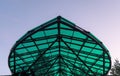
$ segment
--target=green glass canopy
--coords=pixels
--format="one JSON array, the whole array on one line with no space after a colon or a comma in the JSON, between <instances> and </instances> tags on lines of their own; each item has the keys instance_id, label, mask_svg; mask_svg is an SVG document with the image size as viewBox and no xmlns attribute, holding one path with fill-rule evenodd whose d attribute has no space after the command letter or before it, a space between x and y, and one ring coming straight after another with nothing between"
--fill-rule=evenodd
<instances>
[{"instance_id":1,"label":"green glass canopy","mask_svg":"<svg viewBox=\"0 0 120 76\"><path fill-rule=\"evenodd\" d=\"M60 16L57 17L33 29L29 31L22 37L17 41L13 47L10 52L9 58L8 60L10 69L13 74L18 73L24 72L28 75L30 75L32 71L33 72L35 76L103 76L107 74L111 67L111 59L109 53L109 52L107 49L100 40L99 40L93 35L89 32L77 26L73 23L65 19Z\"/></svg>"}]
</instances>

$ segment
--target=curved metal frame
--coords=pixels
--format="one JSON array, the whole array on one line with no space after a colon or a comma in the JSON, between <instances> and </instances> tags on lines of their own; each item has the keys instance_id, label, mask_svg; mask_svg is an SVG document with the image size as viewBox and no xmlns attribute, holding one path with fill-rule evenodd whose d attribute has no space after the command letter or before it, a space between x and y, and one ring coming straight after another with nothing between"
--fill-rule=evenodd
<instances>
[{"instance_id":1,"label":"curved metal frame","mask_svg":"<svg viewBox=\"0 0 120 76\"><path fill-rule=\"evenodd\" d=\"M9 65L9 67L11 67L10 64L10 60L11 56L13 53L14 51L14 73L16 73L16 65L15 61L16 55L15 49L16 51L16 47L29 37L31 37L31 35L41 30L41 31L45 29L47 27L52 25L56 23L58 24L58 29L57 27L58 31L58 36L56 37L58 37L48 48L48 49L46 49L46 51L45 51L41 54L40 55L32 64L31 66L30 64L30 67L26 70L25 70L26 72L29 71L29 70L32 66L37 63L38 60L39 62L40 57L44 55L43 54L47 53L45 52L50 48L51 48L52 44L53 45L57 40L59 44L59 56L57 56L61 58L58 58L63 60L63 58L60 54L60 41L62 41L67 47L69 49L76 55L74 56L77 56L79 61L83 63L89 70L90 72L91 70L91 74L92 72L94 76L96 76L94 72L92 71L88 65L86 65L82 59L78 57L76 53L70 48L68 44L65 44L67 43L63 40L61 35L60 34L60 25L61 23L70 27L74 30L79 32L85 35L87 36L85 37L91 38L94 42L95 40L96 44L98 44L103 50L103 58L104 56L103 61L103 72L102 76L105 76L108 72L109 71L108 69L106 73L105 70L105 63L104 65L105 61L105 54L106 54L108 55L108 59L110 62L109 70L111 67L111 60L110 55L109 57L108 51L102 43L103 42L101 42L97 39L89 32L81 28L70 22L60 16L58 16L58 17L46 23L41 25L42 26L39 26L36 28L30 31L27 31L29 32L25 34L21 39L17 41L11 50L9 57L8 63ZM70 71L70 69L66 64L66 62L69 62L66 60L62 62L64 62L64 63L69 69ZM62 21L61 19L66 20L67 22ZM62 60L59 60L59 64L60 62ZM48 71L45 73L48 73L49 69ZM82 71L86 73L84 70ZM69 64L73 65L72 63ZM56 62L55 60L54 64ZM91 75L89 74L88 74L89 76ZM51 67L53 66L52 64ZM61 65L60 63L59 65ZM77 67L76 65L75 67ZM61 70L60 68L59 70ZM84 47L84 44L83 45ZM72 74L72 71L71 72Z\"/></svg>"}]
</instances>

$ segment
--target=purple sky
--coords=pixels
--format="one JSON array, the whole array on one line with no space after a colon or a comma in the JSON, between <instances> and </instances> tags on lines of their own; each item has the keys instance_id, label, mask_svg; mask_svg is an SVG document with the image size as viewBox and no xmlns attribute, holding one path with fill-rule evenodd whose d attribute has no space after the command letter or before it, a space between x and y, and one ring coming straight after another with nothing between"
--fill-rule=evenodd
<instances>
[{"instance_id":1,"label":"purple sky","mask_svg":"<svg viewBox=\"0 0 120 76\"><path fill-rule=\"evenodd\" d=\"M120 0L0 0L0 53L0 75L2 75L11 74L8 65L8 56L10 52L10 50L15 42L29 30L49 20L54 18L59 15L71 21L82 28L92 33L103 42L110 52L112 59L113 62L116 58L120 59Z\"/></svg>"}]
</instances>

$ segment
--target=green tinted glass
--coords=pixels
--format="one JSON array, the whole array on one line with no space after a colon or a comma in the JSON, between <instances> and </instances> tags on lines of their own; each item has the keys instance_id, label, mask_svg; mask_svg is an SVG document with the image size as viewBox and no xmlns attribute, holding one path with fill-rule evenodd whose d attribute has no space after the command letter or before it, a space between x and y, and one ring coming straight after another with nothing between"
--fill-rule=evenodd
<instances>
[{"instance_id":1,"label":"green tinted glass","mask_svg":"<svg viewBox=\"0 0 120 76\"><path fill-rule=\"evenodd\" d=\"M73 23L59 16L58 17L43 24L31 30L18 40L11 50L9 57L9 66L12 73L18 73L24 71L28 73L28 75L31 69L34 72L35 76L102 76L107 74L110 69L111 65L111 59L109 53L107 49L95 36L81 28L77 26Z\"/></svg>"}]
</instances>

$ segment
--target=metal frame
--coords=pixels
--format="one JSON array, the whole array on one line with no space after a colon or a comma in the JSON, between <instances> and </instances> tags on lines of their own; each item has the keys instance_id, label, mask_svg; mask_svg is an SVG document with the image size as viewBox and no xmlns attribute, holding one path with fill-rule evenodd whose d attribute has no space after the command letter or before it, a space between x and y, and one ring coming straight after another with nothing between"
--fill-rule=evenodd
<instances>
[{"instance_id":1,"label":"metal frame","mask_svg":"<svg viewBox=\"0 0 120 76\"><path fill-rule=\"evenodd\" d=\"M111 67L111 59L107 49L106 49L102 43L98 40L89 32L79 27L65 19L60 16L58 16L58 17L50 21L39 26L25 34L20 40L18 40L11 50L9 57L8 64L9 62L9 66L11 69L11 63L10 59L13 58L14 58L14 70L15 71L11 70L13 74L18 73L16 70L18 69L17 65L19 65L19 68L23 69L21 70L25 69L21 67L22 66L16 63L18 60L15 58L18 57L26 64L30 62L31 61L27 62L23 60L28 59L32 57L34 60L26 70L24 70L26 73L30 71L28 70L34 69L36 69L32 67L37 65L37 62L45 63L46 66L46 64L45 60L41 61L40 60L50 50L58 48L55 52L58 51L58 56L55 56L56 57L55 60L47 60L52 62L52 64L50 64L49 68L44 68L48 71L44 72L46 73L38 72L42 74L40 75L49 74L51 72L51 75L57 75L54 73L60 73L60 75L66 75L68 74L63 71L68 71L62 68L63 63L69 70L72 76L76 75L78 74L72 71L76 69L76 68L80 70L79 71L80 74L83 73L90 76L98 76L95 74L99 74L97 72L93 72L95 71L93 69L95 69L98 71L101 70L93 67L96 65L99 67L102 67L96 63L100 60L102 54L103 59L103 63L102 68L103 66L103 70L102 74L99 75L104 76L107 74ZM29 42L33 42L34 45L28 46L22 46L26 49L30 47L35 46L37 48L36 52L30 52L29 54L29 49L28 52L27 50L28 54L19 54L15 51L23 48L17 48L20 44L29 43ZM88 55L97 56L97 54L91 53L94 49L98 50L97 49L102 51L103 52L97 59L93 59L96 61L92 64L86 60L90 57ZM65 49L70 51L65 53L71 54L75 54L73 55L76 56L73 63L68 60L65 59L69 57L70 56L65 56L61 53L66 51L62 51L62 49ZM33 38L32 35L40 31L43 31L44 33L44 37L37 38ZM50 30L55 30L53 29L57 29L57 34L48 36L46 35L45 31ZM72 31L72 35L70 36L65 35L61 34L61 29L68 30ZM87 37L85 39L74 37L74 33L76 32L79 32ZM56 67L52 67L57 64L59 65L58 72L53 73L55 72L50 71L51 69ZM40 49L38 46L46 44L48 45L48 47L44 49ZM82 51L83 47L90 48L91 48L91 52ZM80 46L79 50L74 49L73 47L71 48L71 44L73 44L77 46ZM46 38L46 42L43 43L38 45L36 42L37 41L41 40L45 40ZM106 62L105 59L108 59L109 61L109 68L108 66L107 71L105 70L106 66ZM84 43L88 43L95 44L95 46L93 47L84 45L86 44ZM80 45L80 44L73 43L72 40L84 42ZM46 28L48 27L57 23L56 28ZM26 56L24 55L31 55L30 57L25 58L21 58L22 56ZM78 61L79 61L81 65L80 67L76 66ZM65 25L66 26L71 28L63 28L61 24ZM56 39L54 41L50 42L49 43L49 39L54 39L52 38ZM83 54L87 54L87 56L80 56L81 52ZM100 49L96 48L97 44L98 45L101 47ZM85 67L88 71L87 72L81 67ZM70 42L65 41L64 38L70 40ZM56 43L58 43L58 45L56 46L52 46ZM83 57L87 57L85 60L81 59ZM36 54L38 54L34 56L32 55L31 54L34 54L32 53ZM53 52L50 51L50 54L52 54ZM62 43L64 43L64 46L62 46ZM45 50L43 51L41 53L41 50ZM53 55L51 55L51 59L52 58ZM104 56L107 55L107 58ZM90 64L91 64L91 66L87 65ZM14 56L12 55L14 52ZM73 66L71 69L71 65ZM90 38L91 40L87 39ZM75 52L78 51L78 53ZM68 63L70 63L70 65L69 65ZM31 39L26 39L29 38ZM43 66L38 66L41 67ZM69 43L70 45L68 45ZM35 73L35 70L34 71Z\"/></svg>"}]
</instances>

